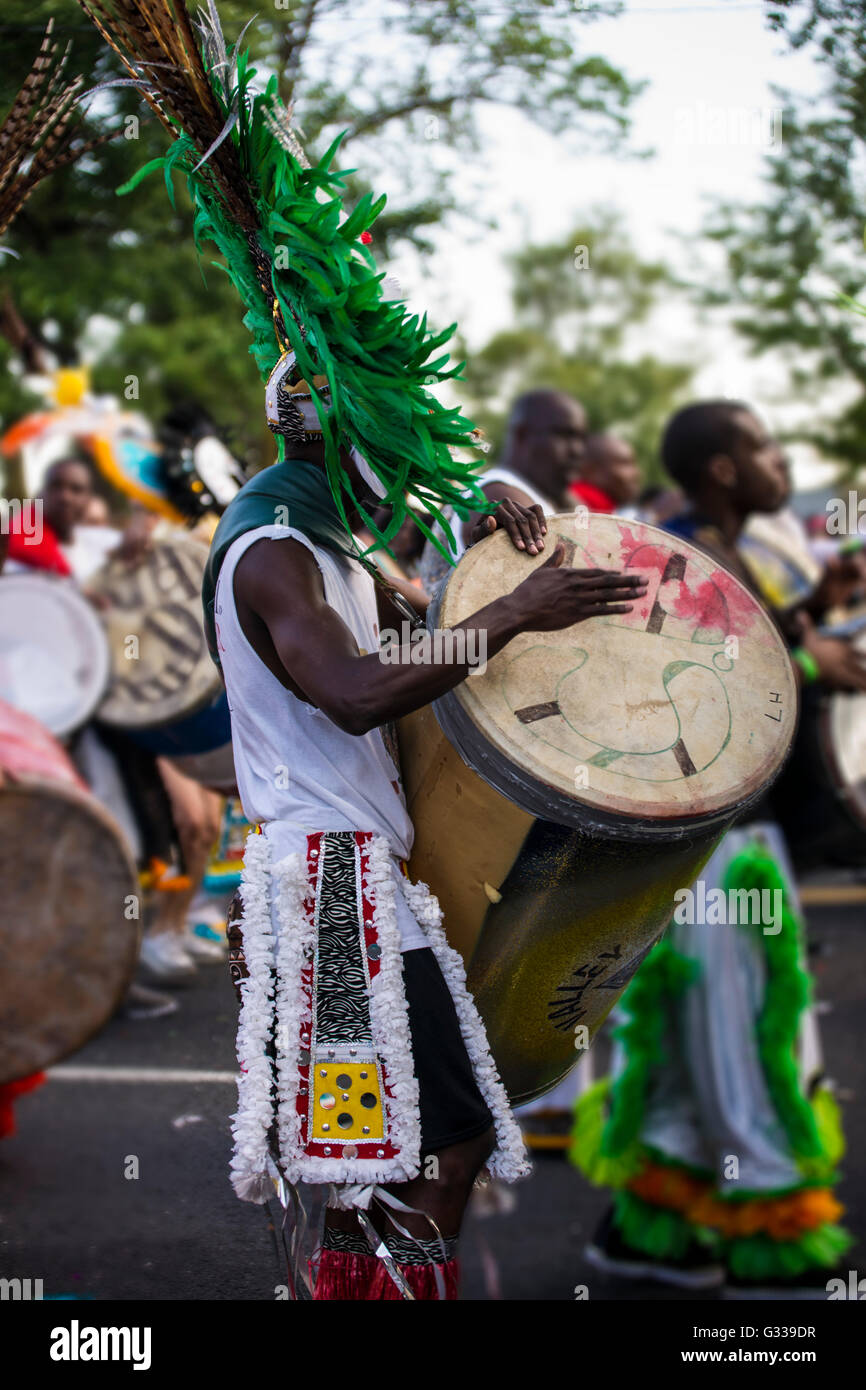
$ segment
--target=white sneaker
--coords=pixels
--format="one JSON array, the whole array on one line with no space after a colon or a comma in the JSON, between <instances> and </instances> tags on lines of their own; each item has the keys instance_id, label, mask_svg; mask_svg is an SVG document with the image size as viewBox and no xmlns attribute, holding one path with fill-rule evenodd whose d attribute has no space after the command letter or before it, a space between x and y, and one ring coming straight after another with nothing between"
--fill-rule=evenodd
<instances>
[{"instance_id":1,"label":"white sneaker","mask_svg":"<svg viewBox=\"0 0 866 1390\"><path fill-rule=\"evenodd\" d=\"M190 983L195 977L196 971L195 963L189 954L185 951L183 942L176 932L163 931L158 933L147 934L143 937L139 963L144 973L150 978L160 983L170 985L181 985Z\"/></svg>"},{"instance_id":2,"label":"white sneaker","mask_svg":"<svg viewBox=\"0 0 866 1390\"><path fill-rule=\"evenodd\" d=\"M228 959L227 951L229 946L224 936L223 942L215 941L198 934L190 927L182 938L183 948L194 962L209 963L225 963Z\"/></svg>"}]
</instances>

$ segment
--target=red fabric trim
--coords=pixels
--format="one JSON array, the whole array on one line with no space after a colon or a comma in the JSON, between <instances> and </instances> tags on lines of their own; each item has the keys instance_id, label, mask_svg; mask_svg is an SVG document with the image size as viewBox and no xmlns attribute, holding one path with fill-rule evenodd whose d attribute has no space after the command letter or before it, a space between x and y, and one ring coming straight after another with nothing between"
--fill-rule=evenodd
<instances>
[{"instance_id":1,"label":"red fabric trim","mask_svg":"<svg viewBox=\"0 0 866 1390\"><path fill-rule=\"evenodd\" d=\"M383 1262L376 1256L329 1250L321 1250L313 1297L314 1301L404 1301L399 1289L390 1276ZM435 1270L439 1269L443 1275L447 1301L454 1301L458 1298L459 1276L459 1261L452 1260L443 1265L397 1265L417 1301L439 1301Z\"/></svg>"},{"instance_id":2,"label":"red fabric trim","mask_svg":"<svg viewBox=\"0 0 866 1390\"><path fill-rule=\"evenodd\" d=\"M43 1072L38 1072L12 1082L0 1084L0 1139L13 1136L16 1132L16 1124L13 1106L13 1102L20 1096L37 1088L45 1082L47 1078Z\"/></svg>"},{"instance_id":3,"label":"red fabric trim","mask_svg":"<svg viewBox=\"0 0 866 1390\"><path fill-rule=\"evenodd\" d=\"M33 568L69 577L73 572L67 560L63 554L56 534L47 522L43 521L41 538L38 543L24 536L18 521L10 527L9 538L8 559Z\"/></svg>"},{"instance_id":4,"label":"red fabric trim","mask_svg":"<svg viewBox=\"0 0 866 1390\"><path fill-rule=\"evenodd\" d=\"M587 482L579 482L572 485L571 490L572 494L592 512L601 513L614 513L616 505L615 501L603 490Z\"/></svg>"},{"instance_id":5,"label":"red fabric trim","mask_svg":"<svg viewBox=\"0 0 866 1390\"><path fill-rule=\"evenodd\" d=\"M458 1296L459 1274L459 1262L455 1259L444 1264L404 1265L397 1266L418 1301L440 1301L434 1272L437 1268L444 1275L445 1301L455 1301ZM367 1300L403 1301L401 1293L382 1262L377 1260L378 1268L366 1296Z\"/></svg>"},{"instance_id":6,"label":"red fabric trim","mask_svg":"<svg viewBox=\"0 0 866 1390\"><path fill-rule=\"evenodd\" d=\"M317 1277L315 1281L313 1296L313 1301L367 1301L371 1296L370 1289L377 1272L378 1259L372 1253L368 1255L325 1249L320 1252Z\"/></svg>"}]
</instances>

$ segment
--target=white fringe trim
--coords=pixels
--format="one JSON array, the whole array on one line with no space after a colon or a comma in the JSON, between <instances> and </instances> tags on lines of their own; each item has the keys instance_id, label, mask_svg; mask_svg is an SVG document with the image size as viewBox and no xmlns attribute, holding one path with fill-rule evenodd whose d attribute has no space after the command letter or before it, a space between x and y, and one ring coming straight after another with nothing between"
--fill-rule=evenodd
<instances>
[{"instance_id":1,"label":"white fringe trim","mask_svg":"<svg viewBox=\"0 0 866 1390\"><path fill-rule=\"evenodd\" d=\"M448 943L442 925L442 911L438 901L425 883L402 879L401 885L407 904L428 938L454 1001L461 1031L480 1092L493 1114L497 1145L486 1166L489 1173L505 1182L513 1182L529 1174L531 1167L520 1127L513 1115L507 1095L489 1050L485 1028L466 984L466 976L462 958Z\"/></svg>"},{"instance_id":2,"label":"white fringe trim","mask_svg":"<svg viewBox=\"0 0 866 1390\"><path fill-rule=\"evenodd\" d=\"M232 1118L234 1149L230 1165L231 1181L239 1198L261 1204L271 1195L272 1186L267 1174L268 1132L273 1118L271 1099L272 1068L266 1050L273 1017L273 941L270 907L270 853L264 836L250 831L246 841L240 892L243 906L240 926L243 937L243 950L248 976L239 985L242 998L237 1037L237 1055L241 1070L238 1081L238 1110Z\"/></svg>"},{"instance_id":3,"label":"white fringe trim","mask_svg":"<svg viewBox=\"0 0 866 1390\"><path fill-rule=\"evenodd\" d=\"M388 843L383 836L373 836L366 846L367 870L363 883L364 893L373 905L373 920L381 949L380 968L371 985L371 1019L374 1042L384 1066L392 1096L390 1134L393 1145L401 1154L398 1166L403 1177L384 1176L390 1181L409 1180L419 1173L421 1136L418 1082L414 1070L407 1004L403 982L401 939L396 912L395 877L398 872Z\"/></svg>"},{"instance_id":4,"label":"white fringe trim","mask_svg":"<svg viewBox=\"0 0 866 1390\"><path fill-rule=\"evenodd\" d=\"M309 1180L301 1175L302 1118L297 1109L302 1023L307 1022L306 1035L311 1035L312 1011L304 989L302 976L316 946L318 914L308 911L305 905L311 891L307 859L299 853L293 853L281 860L272 871L277 887L277 910L279 926L276 997L277 1110L279 1151L287 1181L292 1184ZM318 901L318 876L315 890ZM317 862L321 871L321 854ZM312 1079L312 1065L308 1073Z\"/></svg>"}]
</instances>

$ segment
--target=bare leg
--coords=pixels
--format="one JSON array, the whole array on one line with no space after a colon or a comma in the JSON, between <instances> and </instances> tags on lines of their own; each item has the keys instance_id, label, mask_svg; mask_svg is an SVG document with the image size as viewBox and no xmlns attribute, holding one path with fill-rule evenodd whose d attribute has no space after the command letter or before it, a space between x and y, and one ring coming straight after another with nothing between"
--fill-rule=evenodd
<instances>
[{"instance_id":1,"label":"bare leg","mask_svg":"<svg viewBox=\"0 0 866 1390\"><path fill-rule=\"evenodd\" d=\"M159 921L155 930L183 933L189 907L204 877L210 853L219 833L222 798L179 772L170 762L161 758L157 764L171 803L173 817L183 857L185 873L190 880L190 887L182 891L163 894Z\"/></svg>"}]
</instances>

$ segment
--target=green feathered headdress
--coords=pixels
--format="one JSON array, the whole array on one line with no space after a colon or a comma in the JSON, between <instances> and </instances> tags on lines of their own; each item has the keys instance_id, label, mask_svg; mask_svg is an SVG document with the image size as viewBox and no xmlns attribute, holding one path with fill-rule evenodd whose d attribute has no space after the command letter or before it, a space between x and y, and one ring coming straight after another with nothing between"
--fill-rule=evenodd
<instances>
[{"instance_id":1,"label":"green feathered headdress","mask_svg":"<svg viewBox=\"0 0 866 1390\"><path fill-rule=\"evenodd\" d=\"M174 173L184 176L194 207L196 245L215 244L245 307L244 321L253 336L252 351L262 378L267 379L285 351L295 352L299 378L326 380L328 386L311 389L324 440L329 483L347 530L346 497L358 504L338 457L341 445L355 446L379 479L393 518L382 532L360 508L377 541L387 543L405 518L407 495L451 534L443 506L464 517L472 510L490 510L476 480L477 465L454 458L453 448L478 448L478 436L459 410L444 407L428 389L460 374L442 349L454 328L435 334L400 302L383 298L381 275L363 238L386 202L366 194L348 216L342 204L346 174L332 168L341 136L318 162L309 165L292 127L291 114L278 99L276 76L257 92L248 49L227 48L213 0L201 11L197 35L184 5L174 0L78 0L125 65L174 139L166 155L143 168L121 191L127 192L154 169L162 169L172 199ZM420 528L439 544L416 514Z\"/></svg>"}]
</instances>

